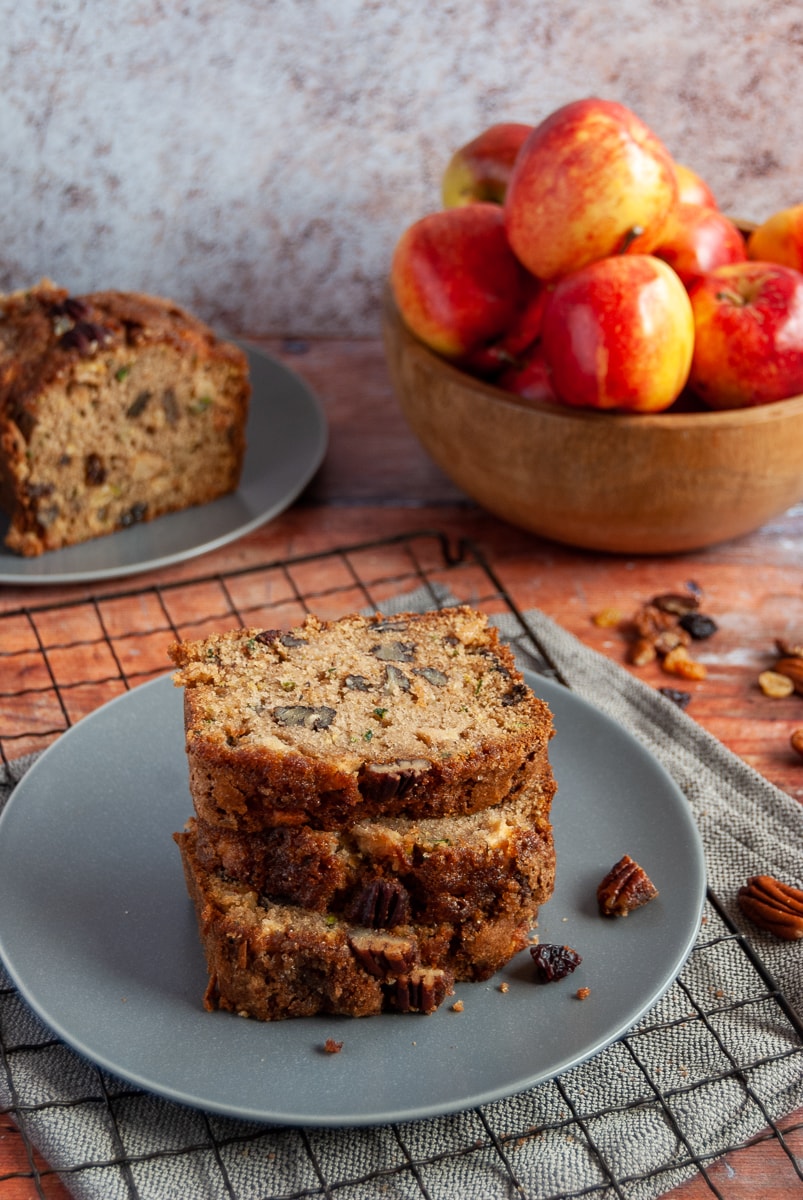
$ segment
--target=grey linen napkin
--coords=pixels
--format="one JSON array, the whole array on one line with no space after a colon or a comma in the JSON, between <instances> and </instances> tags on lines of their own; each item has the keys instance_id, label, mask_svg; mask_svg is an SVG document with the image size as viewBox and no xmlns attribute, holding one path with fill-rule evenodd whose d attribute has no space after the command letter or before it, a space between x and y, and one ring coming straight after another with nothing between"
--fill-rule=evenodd
<instances>
[{"instance_id":1,"label":"grey linen napkin","mask_svg":"<svg viewBox=\"0 0 803 1200\"><path fill-rule=\"evenodd\" d=\"M736 891L750 873L769 873L803 886L803 809L726 749L668 700L580 642L539 611L530 611L524 620L549 660L572 689L629 730L663 763L687 797L703 838L711 889L788 1001L786 1013L716 907L708 906L695 947L677 982L625 1038L555 1080L470 1112L377 1129L305 1130L267 1128L197 1112L140 1092L101 1072L55 1040L15 993L0 966L0 1105L11 1109L75 1196L94 1200L235 1197L240 1200L303 1196L363 1200L381 1197L498 1200L590 1195L648 1200L673 1187L726 1149L744 1143L773 1120L803 1104L803 1059L793 1015L803 1016L803 979L797 949L745 925L735 904ZM512 613L495 619L525 666L542 667L543 659ZM423 591L383 605L385 611L432 607L433 592ZM2 782L1 807L27 763L19 761Z\"/></svg>"}]
</instances>

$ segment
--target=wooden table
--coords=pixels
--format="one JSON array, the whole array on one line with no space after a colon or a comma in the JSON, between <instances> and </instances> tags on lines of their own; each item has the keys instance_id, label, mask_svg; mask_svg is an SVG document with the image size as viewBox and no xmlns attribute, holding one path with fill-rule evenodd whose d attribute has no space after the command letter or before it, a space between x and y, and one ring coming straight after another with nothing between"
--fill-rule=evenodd
<instances>
[{"instance_id":1,"label":"wooden table","mask_svg":"<svg viewBox=\"0 0 803 1200\"><path fill-rule=\"evenodd\" d=\"M467 536L478 546L518 608L538 606L595 649L624 663L625 642L617 631L593 620L602 609L615 609L628 616L655 593L680 590L691 579L703 588L706 610L716 618L720 629L701 654L709 671L704 681L686 686L694 694L688 712L730 748L797 800L803 800L803 759L790 749L789 734L803 723L803 697L772 701L757 686L758 673L772 664L776 636L803 638L803 507L778 518L761 531L738 542L693 554L664 558L609 557L557 546L516 530L477 509L433 466L407 429L392 395L380 341L266 342L265 346L309 381L325 405L330 427L330 448L324 464L300 501L276 520L233 545L195 561L130 581L132 588L176 581L424 529L438 530L455 540ZM720 1193L728 1200L788 1200L803 1195L803 1185L776 1139L768 1138L709 1167L708 1176L718 1193L701 1176L669 1194L676 1200L694 1200ZM21 1177L0 1183L0 1200L23 1200L38 1195L20 1138L9 1118L0 1116L0 1178L19 1170ZM54 588L7 588L0 590L0 612L81 597L86 587ZM790 1150L803 1157L803 1110L782 1121ZM56 1177L45 1175L40 1186L47 1197L67 1196ZM657 685L674 683L653 666L637 669L640 677ZM120 591L120 582L93 586L94 593Z\"/></svg>"}]
</instances>

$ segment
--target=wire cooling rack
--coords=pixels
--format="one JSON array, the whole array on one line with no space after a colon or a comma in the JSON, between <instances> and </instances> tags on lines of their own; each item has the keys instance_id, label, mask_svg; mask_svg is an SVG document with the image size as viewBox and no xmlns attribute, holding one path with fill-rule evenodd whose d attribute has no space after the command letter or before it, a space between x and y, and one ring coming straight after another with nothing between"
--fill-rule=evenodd
<instances>
[{"instance_id":1,"label":"wire cooling rack","mask_svg":"<svg viewBox=\"0 0 803 1200\"><path fill-rule=\"evenodd\" d=\"M788 1173L789 1194L803 1193L803 1170L791 1147L803 1124L780 1124L761 1095L761 1071L781 1065L791 1078L803 1074L803 1028L792 1009L712 893L708 893L704 929L692 955L709 958L712 979L725 958L736 955L747 982L729 1007L784 1031L776 1044L757 1046L748 1058L722 1034L723 1000L697 994L681 976L672 988L674 1004L660 1005L614 1047L642 1081L635 1096L620 1095L611 1077L594 1100L579 1097L566 1077L541 1086L538 1105L501 1129L483 1108L463 1117L463 1139L444 1137L436 1146L417 1140L414 1123L359 1136L377 1138L376 1169L351 1171L333 1160L325 1131L265 1128L196 1114L192 1137L179 1139L166 1116L161 1143L138 1146L130 1131L135 1108L162 1103L84 1063L85 1092L65 1099L24 1095L22 1065L60 1048L56 1038L25 1035L24 1004L0 968L0 1091L12 1099L0 1109L0 1121L17 1126L24 1151L16 1168L0 1175L0 1196L44 1198L90 1192L93 1181L102 1181L100 1194L134 1200L163 1200L157 1172L169 1160L183 1179L171 1196L219 1196L239 1200L347 1200L388 1196L405 1200L486 1197L466 1186L474 1163L493 1168L497 1196L544 1200L631 1198L666 1191L696 1171L710 1194L724 1200L742 1198L712 1166L714 1160L745 1145L724 1143L702 1148L685 1115L696 1092L718 1079L736 1089L740 1106L755 1108L757 1141L769 1140ZM427 531L195 578L27 607L0 615L0 755L5 766L41 750L82 717L111 698L167 671L166 643L238 624L280 627L298 623L308 611L325 618L368 607L380 610L390 597L424 587L436 608L446 595L494 614L513 614L524 637L540 649L526 621L476 547ZM654 1112L673 1136L673 1151L648 1173L616 1170L616 1156L597 1133L607 1116L632 1110L634 1117ZM106 1153L72 1161L57 1172L42 1159L41 1129L71 1120L85 1106L101 1106L110 1132ZM691 1021L710 1046L711 1072L667 1087L650 1051L653 1037ZM576 1144L595 1177L574 1190L558 1183L550 1190L528 1191L527 1152L556 1140ZM243 1185L236 1165L245 1157L260 1176L258 1194ZM558 678L545 654L539 669Z\"/></svg>"}]
</instances>

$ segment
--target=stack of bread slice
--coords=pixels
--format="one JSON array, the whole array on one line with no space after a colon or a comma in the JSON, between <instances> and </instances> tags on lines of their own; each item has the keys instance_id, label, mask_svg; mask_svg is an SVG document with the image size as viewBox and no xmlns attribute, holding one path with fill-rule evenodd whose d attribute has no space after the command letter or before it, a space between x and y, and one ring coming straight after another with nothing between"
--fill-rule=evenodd
<instances>
[{"instance_id":1,"label":"stack of bread slice","mask_svg":"<svg viewBox=\"0 0 803 1200\"><path fill-rule=\"evenodd\" d=\"M486 980L527 944L540 907L552 894L556 864L549 812L556 787L547 752L553 729L549 708L531 692L486 616L464 606L432 612L306 620L292 631L240 629L169 647L184 694L186 742L194 813L177 839L210 975L204 1004L265 1020L322 1013L362 1016L389 1010L433 1012L458 980Z\"/></svg>"}]
</instances>

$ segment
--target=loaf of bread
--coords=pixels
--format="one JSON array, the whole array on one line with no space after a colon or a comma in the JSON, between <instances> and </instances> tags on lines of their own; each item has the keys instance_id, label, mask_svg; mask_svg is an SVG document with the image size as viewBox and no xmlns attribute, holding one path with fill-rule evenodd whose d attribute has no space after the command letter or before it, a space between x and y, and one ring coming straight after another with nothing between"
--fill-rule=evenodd
<instances>
[{"instance_id":1,"label":"loaf of bread","mask_svg":"<svg viewBox=\"0 0 803 1200\"><path fill-rule=\"evenodd\" d=\"M369 1016L388 1010L432 1013L452 990L452 977L444 968L423 966L415 934L388 932L352 925L323 913L260 900L254 889L203 869L197 860L193 830L175 835L181 853L187 887L195 907L210 979L204 1002L207 1010L221 1009L266 1021L323 1014Z\"/></svg>"},{"instance_id":2,"label":"loaf of bread","mask_svg":"<svg viewBox=\"0 0 803 1200\"><path fill-rule=\"evenodd\" d=\"M549 708L532 693L486 616L463 605L436 612L346 617L330 622L311 616L291 631L242 629L170 646L177 685L184 688L186 747L194 815L177 838L210 978L206 1004L265 1020L327 1011L363 1016L392 1007L431 1013L456 981L486 980L527 945L540 908L552 895L556 861L549 813L556 787L547 752L553 729Z\"/></svg>"},{"instance_id":3,"label":"loaf of bread","mask_svg":"<svg viewBox=\"0 0 803 1200\"><path fill-rule=\"evenodd\" d=\"M197 814L209 824L249 832L284 824L327 830L350 827L374 815L411 815L419 819L472 813L539 788L547 815L552 796L548 746L553 730L549 708L528 689L512 656L484 615L462 605L436 612L367 617L354 615L330 622L311 616L290 632L250 628L171 645L169 654L179 668L173 679L185 692L185 728L191 792Z\"/></svg>"},{"instance_id":4,"label":"loaf of bread","mask_svg":"<svg viewBox=\"0 0 803 1200\"><path fill-rule=\"evenodd\" d=\"M77 543L171 512L210 501L237 488L241 472L250 389L247 357L238 347L218 339L208 327L168 300L139 294L106 291L75 297L46 280L29 290L0 297L0 505L11 515L6 547L27 557Z\"/></svg>"}]
</instances>

